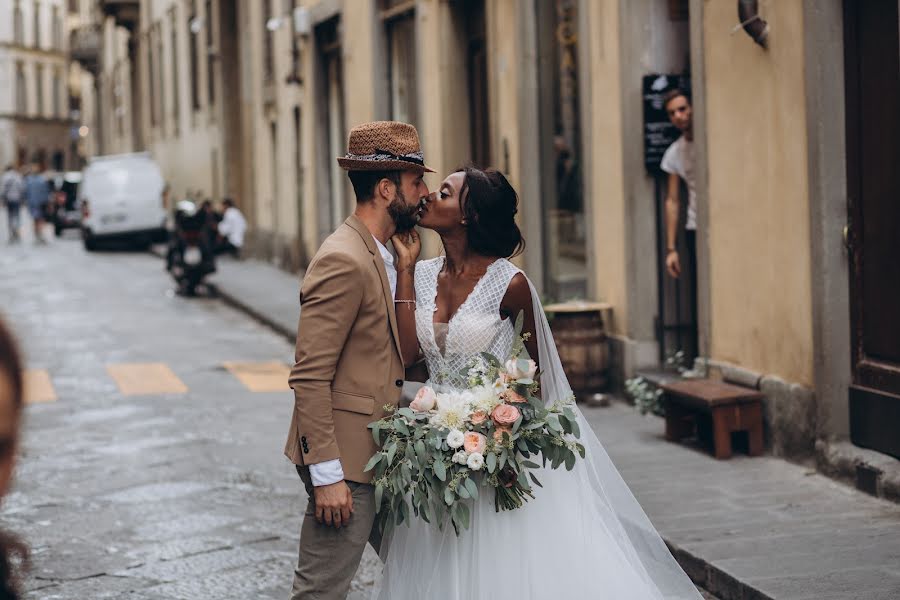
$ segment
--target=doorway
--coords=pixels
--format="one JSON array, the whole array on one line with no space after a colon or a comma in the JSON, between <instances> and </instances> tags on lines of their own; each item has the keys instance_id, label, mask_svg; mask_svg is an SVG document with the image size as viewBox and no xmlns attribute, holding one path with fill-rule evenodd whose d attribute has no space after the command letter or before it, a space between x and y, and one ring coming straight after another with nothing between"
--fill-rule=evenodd
<instances>
[{"instance_id":1,"label":"doorway","mask_svg":"<svg viewBox=\"0 0 900 600\"><path fill-rule=\"evenodd\" d=\"M535 2L537 34L538 66L539 145L542 210L544 229L542 237L545 275L544 288L549 297L557 301L587 297L587 222L584 203L582 129L581 125L579 51L578 27L581 4L578 0L553 0L553 2Z\"/></svg>"},{"instance_id":2,"label":"doorway","mask_svg":"<svg viewBox=\"0 0 900 600\"><path fill-rule=\"evenodd\" d=\"M850 259L851 356L852 382L849 390L850 436L854 444L900 458L900 311L900 264L897 260L900 235L900 183L895 174L900 160L900 42L898 38L898 4L896 0L844 0L848 228L846 238Z\"/></svg>"},{"instance_id":3,"label":"doorway","mask_svg":"<svg viewBox=\"0 0 900 600\"><path fill-rule=\"evenodd\" d=\"M348 202L348 179L334 158L345 154L346 132L344 120L344 90L340 16L336 16L315 27L316 44L318 51L317 103L318 113L325 116L318 125L317 137L320 141L318 147L327 149L318 156L318 185L319 197L328 199L328 205L320 207L319 229L321 241L342 223L351 211Z\"/></svg>"}]
</instances>

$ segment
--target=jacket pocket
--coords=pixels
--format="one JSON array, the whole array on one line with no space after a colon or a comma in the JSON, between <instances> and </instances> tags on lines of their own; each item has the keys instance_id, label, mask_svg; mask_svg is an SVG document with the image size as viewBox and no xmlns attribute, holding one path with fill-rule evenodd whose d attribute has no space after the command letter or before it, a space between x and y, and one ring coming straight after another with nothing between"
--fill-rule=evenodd
<instances>
[{"instance_id":1,"label":"jacket pocket","mask_svg":"<svg viewBox=\"0 0 900 600\"><path fill-rule=\"evenodd\" d=\"M343 392L336 390L332 390L332 408L335 410L340 410L358 413L368 415L373 415L375 406L375 397L347 392Z\"/></svg>"}]
</instances>

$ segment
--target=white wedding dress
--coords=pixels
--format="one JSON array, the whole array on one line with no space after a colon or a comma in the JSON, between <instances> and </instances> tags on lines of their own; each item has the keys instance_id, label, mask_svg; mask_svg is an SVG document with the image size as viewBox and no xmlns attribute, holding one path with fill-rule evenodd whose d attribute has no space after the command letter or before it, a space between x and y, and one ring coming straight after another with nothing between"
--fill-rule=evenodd
<instances>
[{"instance_id":1,"label":"white wedding dress","mask_svg":"<svg viewBox=\"0 0 900 600\"><path fill-rule=\"evenodd\" d=\"M587 455L572 471L544 469L537 474L544 487L535 487L535 497L518 510L496 512L492 493L485 490L474 503L469 529L457 536L449 522L442 530L415 517L390 531L381 552L386 566L376 594L383 600L448 600L607 599L611 600L680 599L700 600L701 596L680 568L620 476L580 411L576 409ZM443 331L433 323L438 275L445 261L440 257L416 265L417 332L430 374L429 385L439 390L467 387L461 373L478 353L486 351L502 358L509 354L515 335L512 321L500 317L500 303L512 278L521 271L504 258L493 263ZM537 294L532 285L543 397L548 400L569 395L570 391Z\"/></svg>"}]
</instances>

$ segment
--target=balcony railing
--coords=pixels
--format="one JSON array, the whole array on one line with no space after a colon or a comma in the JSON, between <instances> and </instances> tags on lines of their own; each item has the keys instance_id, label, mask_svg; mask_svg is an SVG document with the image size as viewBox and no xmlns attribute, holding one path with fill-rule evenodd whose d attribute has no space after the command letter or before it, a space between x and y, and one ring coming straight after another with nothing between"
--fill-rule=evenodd
<instances>
[{"instance_id":1,"label":"balcony railing","mask_svg":"<svg viewBox=\"0 0 900 600\"><path fill-rule=\"evenodd\" d=\"M139 0L99 0L100 7L106 15L111 16L115 19L117 25L124 27L132 31L134 31L138 23L140 10L140 4Z\"/></svg>"},{"instance_id":2,"label":"balcony railing","mask_svg":"<svg viewBox=\"0 0 900 600\"><path fill-rule=\"evenodd\" d=\"M79 62L84 69L96 74L99 66L101 51L102 38L100 25L95 24L78 27L70 33L70 55L73 60Z\"/></svg>"}]
</instances>

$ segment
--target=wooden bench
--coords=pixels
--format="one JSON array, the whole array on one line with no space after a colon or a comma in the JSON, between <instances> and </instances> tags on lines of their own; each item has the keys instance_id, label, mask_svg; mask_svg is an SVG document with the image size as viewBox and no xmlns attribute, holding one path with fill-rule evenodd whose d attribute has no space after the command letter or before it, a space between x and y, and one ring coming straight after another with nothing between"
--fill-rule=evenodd
<instances>
[{"instance_id":1,"label":"wooden bench","mask_svg":"<svg viewBox=\"0 0 900 600\"><path fill-rule=\"evenodd\" d=\"M714 455L717 459L729 459L732 454L731 436L733 432L746 431L748 439L748 454L753 457L763 453L763 426L761 401L765 395L755 390L708 379L697 379L680 381L661 385L666 416L666 439L675 442L696 432L701 439L711 420Z\"/></svg>"}]
</instances>

